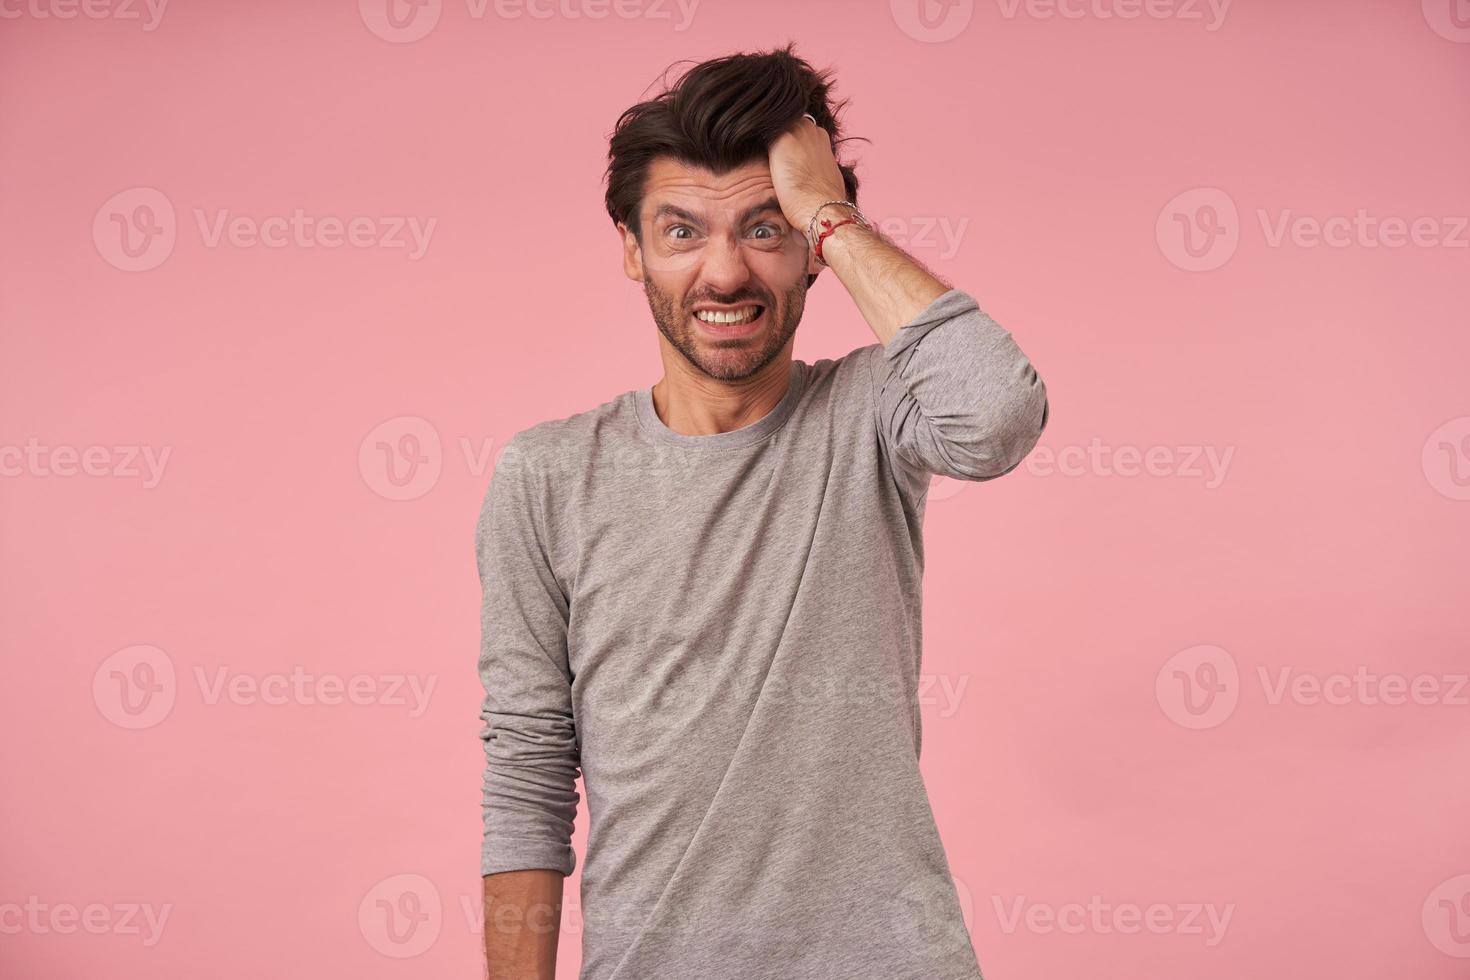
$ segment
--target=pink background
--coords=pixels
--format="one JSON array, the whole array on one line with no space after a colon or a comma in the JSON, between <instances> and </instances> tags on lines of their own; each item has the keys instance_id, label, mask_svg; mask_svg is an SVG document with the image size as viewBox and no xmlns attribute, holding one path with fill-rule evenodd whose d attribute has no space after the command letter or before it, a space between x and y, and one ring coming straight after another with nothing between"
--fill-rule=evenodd
<instances>
[{"instance_id":1,"label":"pink background","mask_svg":"<svg viewBox=\"0 0 1470 980\"><path fill-rule=\"evenodd\" d=\"M379 0L254 4L174 0L150 27L147 7L74 9L63 0L14 0L0 20L0 505L0 766L0 973L9 978L478 975L478 598L471 534L494 455L517 430L658 379L655 335L640 288L624 279L600 190L607 132L668 63L796 41L809 60L838 68L871 217L1010 328L1050 385L1053 418L1036 456L997 483L936 485L928 517L925 774L986 977L1464 977L1470 974L1470 636L1465 607L1470 523L1470 231L1470 3L1241 1L1217 16L1200 1L1071 0L1066 17L1008 0L930 6L927 28L913 1L808 4L702 0L689 20L671 0L567 0L534 9L434 0L396 29ZM850 301L830 278L815 290L796 350L808 362L872 342ZM363 218L355 246L328 228L267 248L244 232L299 210L314 220ZM560 976L575 977L580 935L573 880ZM422 255L392 244L394 218L433 227ZM1375 222L1324 244L1311 226L1362 211ZM212 237L220 214L248 219L240 234ZM1420 221L1414 242L1379 225ZM168 913L161 934L131 905ZM298 668L322 686L282 686Z\"/></svg>"}]
</instances>

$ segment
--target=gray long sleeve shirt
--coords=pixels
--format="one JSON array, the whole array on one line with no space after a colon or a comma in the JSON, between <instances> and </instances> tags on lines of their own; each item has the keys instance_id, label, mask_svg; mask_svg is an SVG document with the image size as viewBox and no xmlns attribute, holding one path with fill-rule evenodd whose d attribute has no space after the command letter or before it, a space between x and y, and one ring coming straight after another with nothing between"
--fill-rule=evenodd
<instances>
[{"instance_id":1,"label":"gray long sleeve shirt","mask_svg":"<svg viewBox=\"0 0 1470 980\"><path fill-rule=\"evenodd\" d=\"M1049 415L1045 385L1011 337L960 290L942 295L890 340L812 364L793 361L788 392L771 412L746 428L702 437L675 433L658 419L648 388L628 392L594 409L524 430L507 443L491 480L476 533L483 596L480 674L486 691L482 874L538 868L570 873L577 859L570 845L580 766L591 820L581 880L584 980L724 978L794 980L975 980L980 974L918 766L923 508L931 474L986 481L1014 469L1037 441Z\"/></svg>"}]
</instances>

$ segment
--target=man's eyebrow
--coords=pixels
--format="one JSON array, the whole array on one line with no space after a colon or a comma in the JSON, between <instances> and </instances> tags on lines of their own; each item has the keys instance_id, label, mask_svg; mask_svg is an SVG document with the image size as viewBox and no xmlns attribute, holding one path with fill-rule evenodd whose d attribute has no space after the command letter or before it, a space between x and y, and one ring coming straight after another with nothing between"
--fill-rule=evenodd
<instances>
[{"instance_id":1,"label":"man's eyebrow","mask_svg":"<svg viewBox=\"0 0 1470 980\"><path fill-rule=\"evenodd\" d=\"M655 222L664 217L671 217L702 227L704 223L703 218L685 209L670 203L663 203L655 209L651 219ZM778 198L774 196L746 209L739 218L738 224L744 224L759 215L769 212L782 213Z\"/></svg>"},{"instance_id":2,"label":"man's eyebrow","mask_svg":"<svg viewBox=\"0 0 1470 980\"><path fill-rule=\"evenodd\" d=\"M773 196L764 201L747 209L741 217L739 223L743 224L760 214L770 211L775 211L782 214L778 199Z\"/></svg>"},{"instance_id":3,"label":"man's eyebrow","mask_svg":"<svg viewBox=\"0 0 1470 980\"><path fill-rule=\"evenodd\" d=\"M669 203L665 203L656 208L651 220L656 221L665 216L670 216L695 225L703 226L703 219L689 211Z\"/></svg>"}]
</instances>

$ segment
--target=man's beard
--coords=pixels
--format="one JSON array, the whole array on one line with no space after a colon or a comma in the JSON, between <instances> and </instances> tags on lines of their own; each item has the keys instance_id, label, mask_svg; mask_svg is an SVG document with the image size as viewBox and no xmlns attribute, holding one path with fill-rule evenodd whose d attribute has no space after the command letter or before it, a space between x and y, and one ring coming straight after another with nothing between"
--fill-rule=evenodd
<instances>
[{"instance_id":1,"label":"man's beard","mask_svg":"<svg viewBox=\"0 0 1470 980\"><path fill-rule=\"evenodd\" d=\"M691 322L693 315L692 308L684 308L674 296L661 290L645 274L644 287L653 317L661 333L688 361L704 374L716 380L737 381L753 376L777 357L795 333L804 309L804 300L807 289L805 281L801 280L784 295L779 304L773 304L770 298L750 290L743 290L729 296L708 294L697 297L689 304L706 301L727 304L751 302L762 306L769 324L759 346L751 347L749 339L701 342Z\"/></svg>"}]
</instances>

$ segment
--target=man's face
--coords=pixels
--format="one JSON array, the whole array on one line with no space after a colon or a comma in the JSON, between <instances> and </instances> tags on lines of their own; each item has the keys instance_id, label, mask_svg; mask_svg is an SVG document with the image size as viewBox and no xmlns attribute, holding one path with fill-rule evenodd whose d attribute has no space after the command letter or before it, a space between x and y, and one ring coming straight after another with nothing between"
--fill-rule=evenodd
<instances>
[{"instance_id":1,"label":"man's face","mask_svg":"<svg viewBox=\"0 0 1470 980\"><path fill-rule=\"evenodd\" d=\"M809 274L821 268L811 259L803 229L792 229L782 214L765 160L720 175L667 158L657 158L649 168L640 209L640 236L623 227L625 271L630 278L643 283L657 327L670 344L706 376L721 380L739 380L751 376L775 359L792 339L803 312Z\"/></svg>"}]
</instances>

